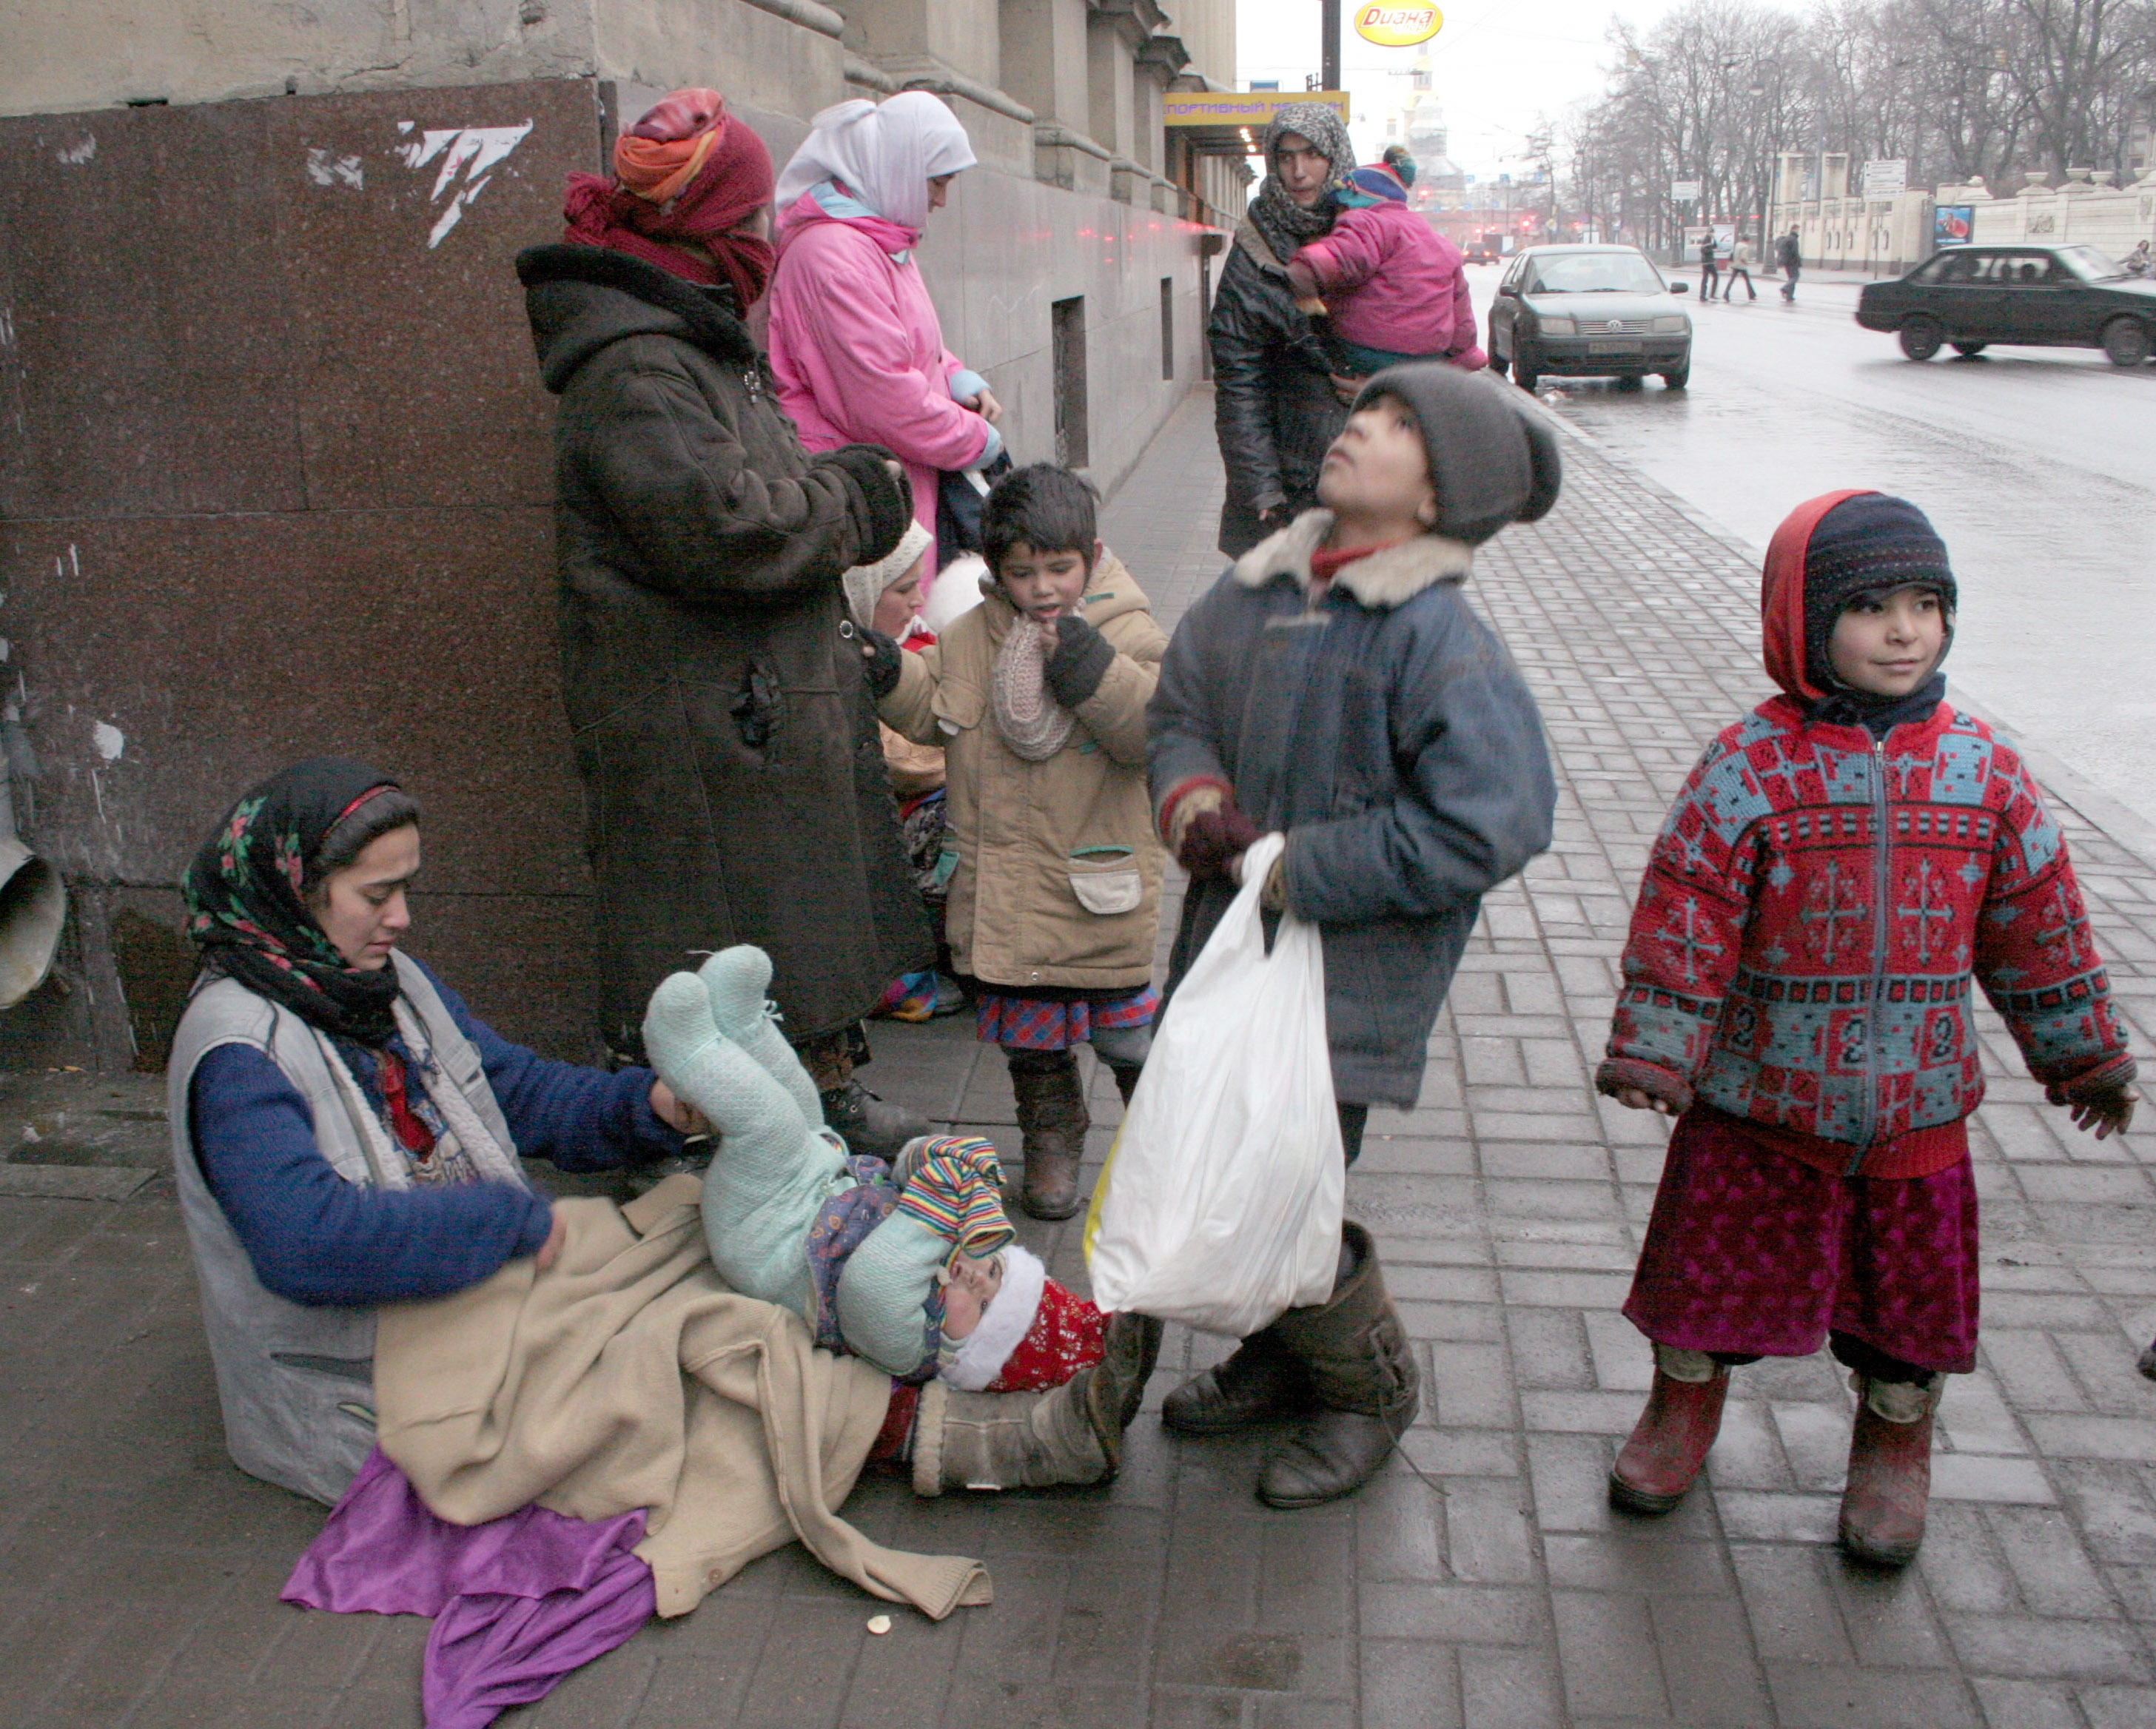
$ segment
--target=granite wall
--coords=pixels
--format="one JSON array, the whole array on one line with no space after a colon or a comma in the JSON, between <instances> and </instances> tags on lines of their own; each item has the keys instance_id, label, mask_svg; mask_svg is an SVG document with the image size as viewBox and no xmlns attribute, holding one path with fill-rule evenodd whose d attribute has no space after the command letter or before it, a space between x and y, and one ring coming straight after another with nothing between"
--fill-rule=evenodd
<instances>
[{"instance_id":1,"label":"granite wall","mask_svg":"<svg viewBox=\"0 0 2156 1729\"><path fill-rule=\"evenodd\" d=\"M253 778L307 753L346 752L398 775L427 808L427 864L413 944L502 1030L561 1055L590 1057L588 899L578 795L560 708L553 628L548 398L536 382L512 256L557 233L563 176L603 162L616 109L640 112L642 90L587 77L134 107L0 120L0 724L26 839L66 871L78 909L54 982L0 1018L0 1066L158 1059L189 971L172 882L215 818ZM993 139L931 230L921 254L952 348L988 376L1012 411L1005 431L1021 460L1053 454L1050 305L1084 297L1093 470L1112 485L1200 371L1196 225L1011 169L1032 141ZM803 127L798 115L742 108L783 159ZM1163 377L1162 280L1167 279L1173 334ZM993 134L985 111L955 103L969 126Z\"/></svg>"}]
</instances>

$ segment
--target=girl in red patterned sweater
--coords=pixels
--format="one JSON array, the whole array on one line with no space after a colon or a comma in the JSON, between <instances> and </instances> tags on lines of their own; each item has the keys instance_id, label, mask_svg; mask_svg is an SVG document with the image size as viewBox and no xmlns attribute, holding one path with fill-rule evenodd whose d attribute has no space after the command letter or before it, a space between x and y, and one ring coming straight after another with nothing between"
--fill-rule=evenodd
<instances>
[{"instance_id":1,"label":"girl in red patterned sweater","mask_svg":"<svg viewBox=\"0 0 2156 1729\"><path fill-rule=\"evenodd\" d=\"M1913 505L1855 490L1810 500L1777 530L1764 562L1762 618L1767 670L1784 692L1720 735L1697 766L1655 844L1635 911L1600 1090L1627 1106L1678 1116L1625 1314L1655 1344L1654 1390L1610 1479L1615 1504L1649 1514L1673 1509L1697 1476L1717 1430L1731 1366L1831 1347L1860 1392L1839 1529L1845 1550L1873 1564L1902 1565L1923 1536L1933 1413L1946 1375L1974 1368L1978 1317L1977 1200L1965 1125L1984 1090L1970 986L1980 983L2051 1099L2102 1138L2130 1123L2134 1071L2061 836L2019 755L1943 699L1956 591L1943 543Z\"/></svg>"}]
</instances>

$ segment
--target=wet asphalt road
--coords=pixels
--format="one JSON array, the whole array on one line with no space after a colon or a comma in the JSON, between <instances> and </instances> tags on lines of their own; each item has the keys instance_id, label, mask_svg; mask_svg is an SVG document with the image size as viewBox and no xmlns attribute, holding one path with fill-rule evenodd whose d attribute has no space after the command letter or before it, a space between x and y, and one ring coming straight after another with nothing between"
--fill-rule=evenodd
<instances>
[{"instance_id":1,"label":"wet asphalt road","mask_svg":"<svg viewBox=\"0 0 2156 1729\"><path fill-rule=\"evenodd\" d=\"M2093 350L1995 347L1973 359L1903 360L1892 337L1855 325L1856 286L1804 280L1793 308L1782 304L1777 283L1763 283L1758 303L1695 305L1695 353L1689 390L1671 393L1655 378L1632 392L1599 381L1545 381L1542 392L1578 427L1730 531L1762 549L1786 510L1805 498L1840 487L1868 486L1908 496L1928 511L1948 544L1963 601L1949 675L1958 688L2144 818L2156 824L2156 364L2123 373ZM1501 272L1485 267L1470 272L1486 341L1486 305Z\"/></svg>"}]
</instances>

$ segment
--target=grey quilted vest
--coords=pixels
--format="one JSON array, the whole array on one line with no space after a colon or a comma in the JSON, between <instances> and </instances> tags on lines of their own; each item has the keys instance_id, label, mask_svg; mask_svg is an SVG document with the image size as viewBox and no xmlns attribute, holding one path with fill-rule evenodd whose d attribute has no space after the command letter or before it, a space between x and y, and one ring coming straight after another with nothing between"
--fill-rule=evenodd
<instances>
[{"instance_id":1,"label":"grey quilted vest","mask_svg":"<svg viewBox=\"0 0 2156 1729\"><path fill-rule=\"evenodd\" d=\"M273 1294L260 1283L244 1246L203 1179L192 1143L188 1106L194 1069L210 1050L228 1044L249 1044L268 1055L307 1101L321 1152L347 1182L379 1187L365 1136L334 1075L327 1039L299 1017L229 977L217 977L198 988L175 1035L167 1074L176 1180L198 1275L228 1449L234 1461L249 1474L325 1503L334 1504L362 1465L374 1441L372 1378L375 1319L372 1309L302 1306ZM478 1049L461 1034L425 973L402 954L393 954L405 998L431 1044L436 1061L505 1150L515 1146L485 1076Z\"/></svg>"}]
</instances>

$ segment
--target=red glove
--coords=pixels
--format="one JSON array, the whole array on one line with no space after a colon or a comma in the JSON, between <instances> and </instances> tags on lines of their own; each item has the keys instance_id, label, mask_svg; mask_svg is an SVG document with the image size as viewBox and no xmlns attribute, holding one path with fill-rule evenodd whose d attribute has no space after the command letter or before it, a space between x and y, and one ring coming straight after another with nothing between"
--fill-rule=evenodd
<instances>
[{"instance_id":1,"label":"red glove","mask_svg":"<svg viewBox=\"0 0 2156 1729\"><path fill-rule=\"evenodd\" d=\"M1216 808L1195 811L1185 826L1177 854L1178 860L1194 879L1227 878L1229 864L1265 833L1231 802L1224 802Z\"/></svg>"}]
</instances>

